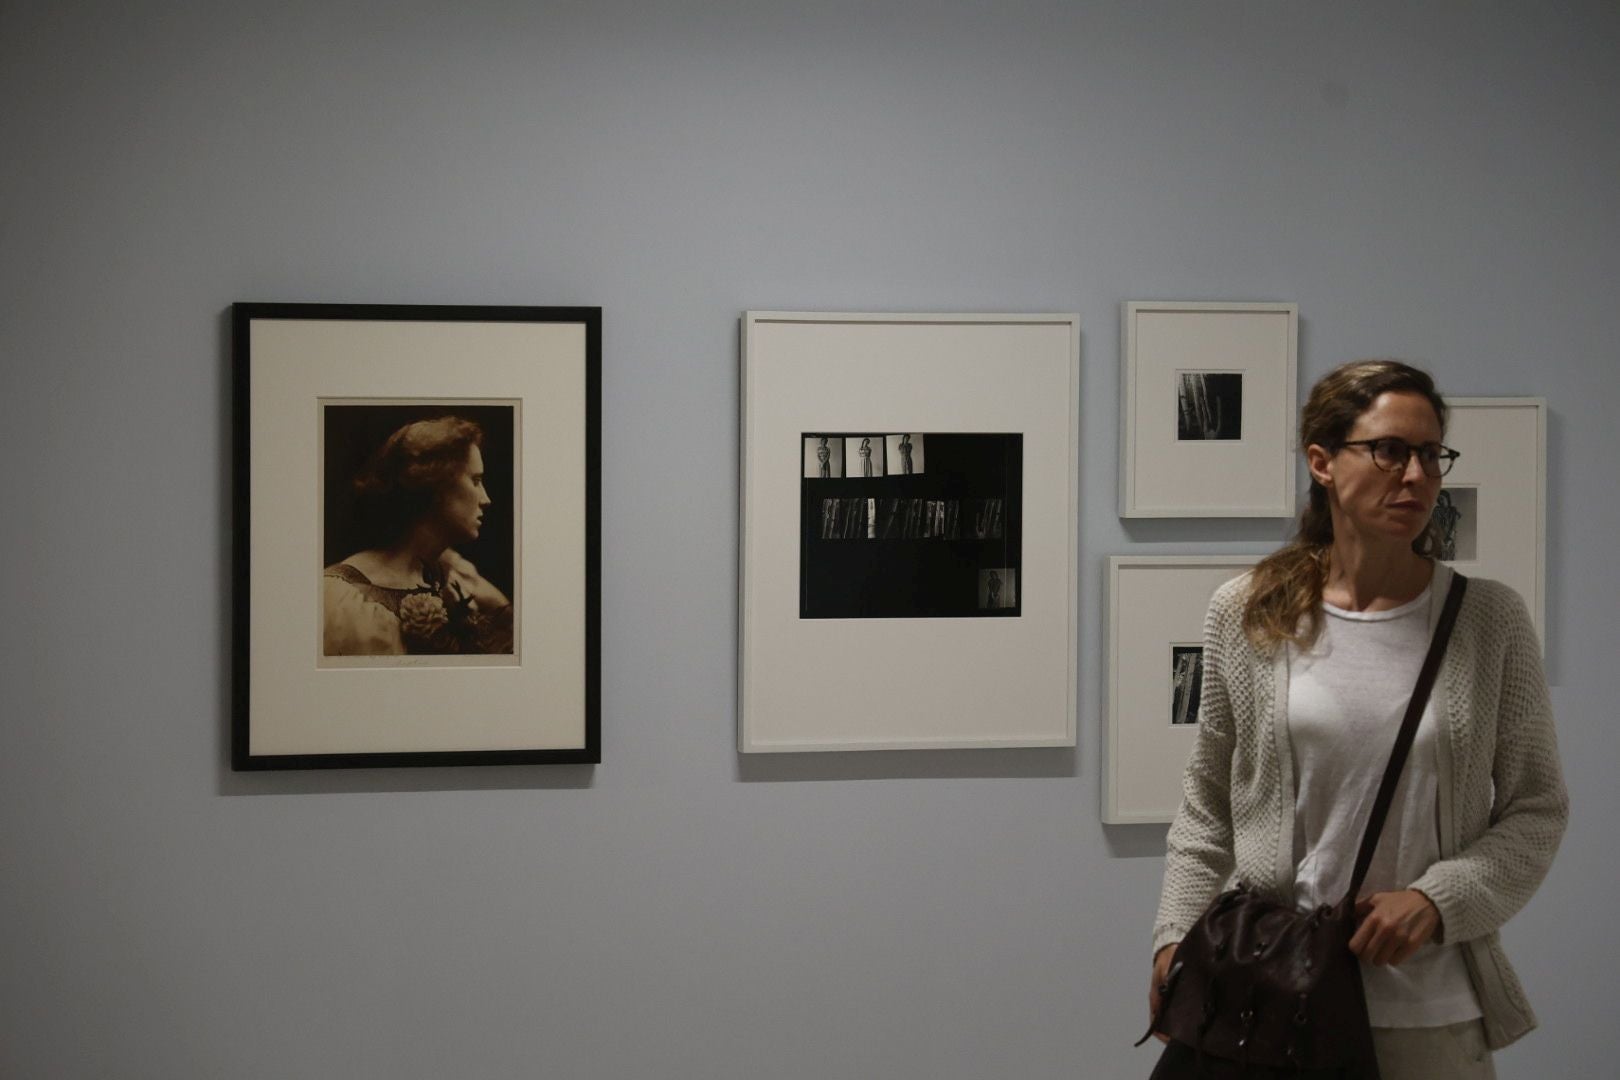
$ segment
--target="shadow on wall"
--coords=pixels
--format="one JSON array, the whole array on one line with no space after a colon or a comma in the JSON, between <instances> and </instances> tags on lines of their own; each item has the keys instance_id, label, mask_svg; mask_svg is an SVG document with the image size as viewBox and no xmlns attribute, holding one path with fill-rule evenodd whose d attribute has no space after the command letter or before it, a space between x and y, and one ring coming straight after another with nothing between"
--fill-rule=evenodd
<instances>
[{"instance_id":1,"label":"shadow on wall","mask_svg":"<svg viewBox=\"0 0 1620 1080\"><path fill-rule=\"evenodd\" d=\"M1078 752L1072 747L972 750L914 750L756 754L737 754L737 779L745 783L768 782L950 778L1053 778L1077 776Z\"/></svg>"}]
</instances>

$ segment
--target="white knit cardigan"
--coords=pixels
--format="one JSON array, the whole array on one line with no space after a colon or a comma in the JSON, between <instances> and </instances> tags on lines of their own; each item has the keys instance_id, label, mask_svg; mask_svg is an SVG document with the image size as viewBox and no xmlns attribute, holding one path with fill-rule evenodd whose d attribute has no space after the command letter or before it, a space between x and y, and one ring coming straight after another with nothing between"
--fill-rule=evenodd
<instances>
[{"instance_id":1,"label":"white knit cardigan","mask_svg":"<svg viewBox=\"0 0 1620 1080\"><path fill-rule=\"evenodd\" d=\"M1549 868L1567 822L1568 806L1538 641L1524 603L1512 589L1495 581L1471 577L1432 697L1440 711L1437 737L1440 857L1412 886L1431 899L1440 913L1442 941L1460 944L1483 1013L1487 1042L1494 1050L1535 1028L1537 1020L1499 943L1497 930L1530 899ZM1183 800L1169 833L1167 862L1153 941L1154 951L1181 940L1212 898L1231 880L1241 881L1291 903L1293 898L1293 769L1286 714L1288 667L1285 648L1256 649L1240 625L1250 577L1245 575L1217 589L1206 617L1199 733L1183 778ZM1437 564L1429 620L1434 626L1451 581L1451 569Z\"/></svg>"}]
</instances>

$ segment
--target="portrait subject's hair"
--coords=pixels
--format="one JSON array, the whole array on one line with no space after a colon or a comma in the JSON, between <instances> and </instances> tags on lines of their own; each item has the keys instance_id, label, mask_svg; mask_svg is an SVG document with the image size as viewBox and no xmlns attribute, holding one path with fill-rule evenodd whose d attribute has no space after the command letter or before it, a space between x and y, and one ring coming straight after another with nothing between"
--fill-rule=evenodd
<instances>
[{"instance_id":1,"label":"portrait subject's hair","mask_svg":"<svg viewBox=\"0 0 1620 1080\"><path fill-rule=\"evenodd\" d=\"M1266 649L1288 640L1305 649L1314 644L1321 630L1320 608L1334 538L1328 491L1313 478L1295 535L1285 547L1262 560L1254 569L1243 615L1243 627L1251 643ZM1360 416L1385 392L1408 392L1422 395L1432 405L1444 436L1449 412L1430 374L1394 359L1355 360L1336 368L1315 384L1301 413L1299 432L1301 452L1313 444L1337 451ZM1442 538L1433 520L1411 547L1418 554L1431 559L1439 552Z\"/></svg>"},{"instance_id":2,"label":"portrait subject's hair","mask_svg":"<svg viewBox=\"0 0 1620 1080\"><path fill-rule=\"evenodd\" d=\"M397 541L409 527L432 509L440 492L454 481L466 462L471 447L482 445L483 431L477 423L457 416L449 415L407 424L393 432L363 465L353 481L361 515L374 543L385 544Z\"/></svg>"}]
</instances>

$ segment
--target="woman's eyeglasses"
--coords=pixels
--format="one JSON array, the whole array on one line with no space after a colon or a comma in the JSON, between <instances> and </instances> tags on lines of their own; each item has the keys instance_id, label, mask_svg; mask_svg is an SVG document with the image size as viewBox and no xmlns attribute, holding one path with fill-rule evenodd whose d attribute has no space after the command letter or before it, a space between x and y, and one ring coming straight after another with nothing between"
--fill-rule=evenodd
<instances>
[{"instance_id":1,"label":"woman's eyeglasses","mask_svg":"<svg viewBox=\"0 0 1620 1080\"><path fill-rule=\"evenodd\" d=\"M1340 447L1365 446L1369 448L1374 464L1381 469L1388 471L1404 471L1412 455L1416 455L1423 471L1428 476L1437 478L1446 474L1460 453L1439 443L1432 442L1413 445L1400 438L1386 437L1377 439L1348 440L1340 443Z\"/></svg>"}]
</instances>

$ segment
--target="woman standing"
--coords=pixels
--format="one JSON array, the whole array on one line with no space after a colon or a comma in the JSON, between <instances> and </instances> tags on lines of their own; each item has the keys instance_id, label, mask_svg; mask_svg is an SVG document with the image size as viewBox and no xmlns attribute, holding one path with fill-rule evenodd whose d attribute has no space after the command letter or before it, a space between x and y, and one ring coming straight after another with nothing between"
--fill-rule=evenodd
<instances>
[{"instance_id":1,"label":"woman standing","mask_svg":"<svg viewBox=\"0 0 1620 1080\"><path fill-rule=\"evenodd\" d=\"M1184 800L1169 834L1166 870L1155 929L1151 1008L1181 939L1230 876L1308 909L1340 899L1348 888L1358 844L1452 574L1439 563L1431 517L1444 474L1457 454L1441 444L1448 410L1426 372L1386 359L1345 364L1314 386L1299 425L1311 478L1308 504L1294 541L1215 593L1206 619L1200 731L1183 779ZM1472 579L1356 908L1359 923L1349 947L1359 957L1382 1080L1445 1080L1494 1077L1490 1053L1532 1030L1537 1021L1499 943L1497 929L1529 900L1549 867L1567 821L1567 804L1537 637L1521 598L1497 581ZM1176 1075L1193 1050L1172 1042L1155 1075Z\"/></svg>"}]
</instances>

